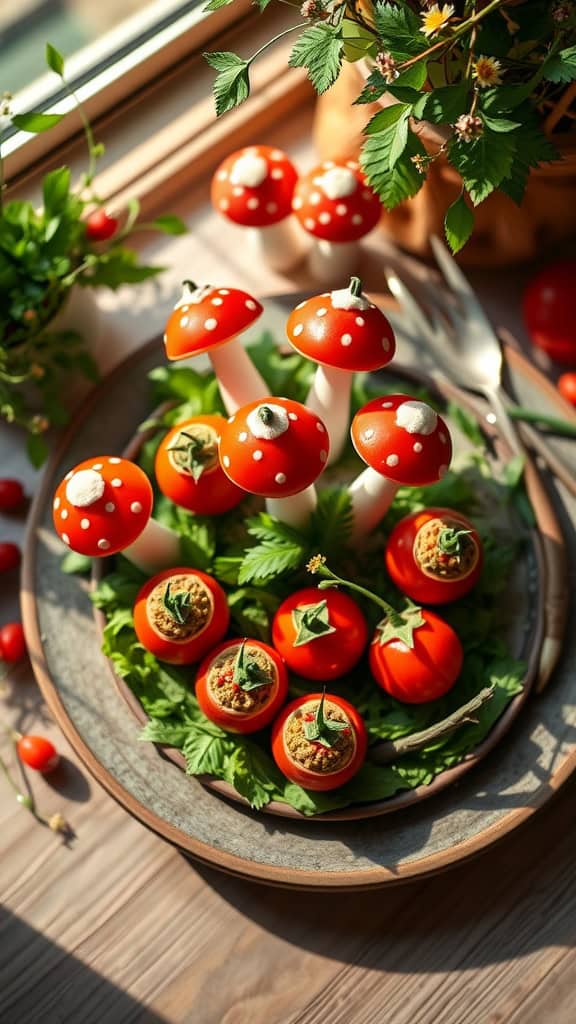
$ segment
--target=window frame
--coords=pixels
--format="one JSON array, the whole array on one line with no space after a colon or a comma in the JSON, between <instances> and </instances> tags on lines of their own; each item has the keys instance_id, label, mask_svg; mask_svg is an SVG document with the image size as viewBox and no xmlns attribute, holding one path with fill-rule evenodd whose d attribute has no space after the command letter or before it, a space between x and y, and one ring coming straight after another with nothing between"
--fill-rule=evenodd
<instances>
[{"instance_id":1,"label":"window frame","mask_svg":"<svg viewBox=\"0 0 576 1024\"><path fill-rule=\"evenodd\" d=\"M136 42L128 40L120 47L114 44L122 34L123 23L66 61L67 80L92 122L111 113L124 101L194 55L198 55L223 33L241 23L258 16L250 0L238 0L213 12L206 12L204 0L199 3L191 0L181 14L173 20L166 19L159 32L152 23ZM24 175L50 154L61 148L78 133L78 120L64 116L59 124L44 134L32 135L18 130L5 136L2 147L7 179L13 181ZM63 87L53 88L55 76L49 71L16 95L13 104L14 111L43 110L65 115L74 110L76 104ZM164 0L158 0L153 9L160 9ZM94 56L102 55L94 70ZM127 21L133 22L137 15Z\"/></svg>"}]
</instances>

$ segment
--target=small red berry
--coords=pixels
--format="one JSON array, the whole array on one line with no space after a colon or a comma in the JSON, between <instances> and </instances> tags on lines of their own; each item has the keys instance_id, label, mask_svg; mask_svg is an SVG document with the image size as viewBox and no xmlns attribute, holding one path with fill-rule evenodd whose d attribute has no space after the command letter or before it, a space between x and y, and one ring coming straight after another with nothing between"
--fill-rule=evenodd
<instances>
[{"instance_id":1,"label":"small red berry","mask_svg":"<svg viewBox=\"0 0 576 1024\"><path fill-rule=\"evenodd\" d=\"M24 490L21 483L17 479L0 478L0 511L12 511L18 508L23 504L24 498Z\"/></svg>"},{"instance_id":2,"label":"small red berry","mask_svg":"<svg viewBox=\"0 0 576 1024\"><path fill-rule=\"evenodd\" d=\"M22 762L31 768L42 773L47 773L53 770L59 762L59 755L53 744L48 740L43 737L32 735L25 735L20 737L17 743L17 750L18 756Z\"/></svg>"},{"instance_id":3,"label":"small red berry","mask_svg":"<svg viewBox=\"0 0 576 1024\"><path fill-rule=\"evenodd\" d=\"M86 222L86 236L91 241L97 242L107 240L114 236L119 226L119 222L116 218L112 217L103 209L99 209L90 214Z\"/></svg>"},{"instance_id":4,"label":"small red berry","mask_svg":"<svg viewBox=\"0 0 576 1024\"><path fill-rule=\"evenodd\" d=\"M558 390L565 400L574 406L576 406L576 373L572 372L568 372L563 374L558 378L557 385Z\"/></svg>"},{"instance_id":5,"label":"small red berry","mask_svg":"<svg viewBox=\"0 0 576 1024\"><path fill-rule=\"evenodd\" d=\"M6 624L0 628L0 655L4 661L12 663L18 662L24 658L26 654L26 646L23 628L21 622L15 622Z\"/></svg>"},{"instance_id":6,"label":"small red berry","mask_svg":"<svg viewBox=\"0 0 576 1024\"><path fill-rule=\"evenodd\" d=\"M21 557L20 549L16 544L9 542L2 542L0 545L0 573L6 572L16 568L20 565Z\"/></svg>"}]
</instances>

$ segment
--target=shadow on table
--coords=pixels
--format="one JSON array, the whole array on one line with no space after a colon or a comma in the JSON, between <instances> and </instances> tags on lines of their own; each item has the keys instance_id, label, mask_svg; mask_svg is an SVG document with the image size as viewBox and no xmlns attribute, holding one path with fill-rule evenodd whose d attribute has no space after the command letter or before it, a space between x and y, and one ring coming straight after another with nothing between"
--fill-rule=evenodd
<instances>
[{"instance_id":1,"label":"shadow on table","mask_svg":"<svg viewBox=\"0 0 576 1024\"><path fill-rule=\"evenodd\" d=\"M568 783L559 799L515 834L476 859L437 876L369 892L349 893L342 892L320 893L276 889L255 883L240 881L203 866L193 867L221 898L266 931L295 946L341 962L365 968L411 974L462 970L524 957L542 948L570 948L576 944L576 880L572 869L576 858L576 832L566 827L576 793L576 783Z\"/></svg>"},{"instance_id":2,"label":"shadow on table","mask_svg":"<svg viewBox=\"0 0 576 1024\"><path fill-rule=\"evenodd\" d=\"M0 1019L3 1024L20 1024L24 1021L80 1021L84 1024L99 1024L117 1022L124 1024L168 1024L167 1019L148 1009L144 1005L16 916L0 908Z\"/></svg>"}]
</instances>

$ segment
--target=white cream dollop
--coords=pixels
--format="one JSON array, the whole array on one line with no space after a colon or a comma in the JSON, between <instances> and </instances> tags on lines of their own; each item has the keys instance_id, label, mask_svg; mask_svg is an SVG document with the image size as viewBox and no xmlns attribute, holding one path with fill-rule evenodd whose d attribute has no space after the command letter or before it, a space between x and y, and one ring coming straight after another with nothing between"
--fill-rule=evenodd
<instances>
[{"instance_id":1,"label":"white cream dollop","mask_svg":"<svg viewBox=\"0 0 576 1024\"><path fill-rule=\"evenodd\" d=\"M289 428L289 419L285 409L281 406L271 403L263 403L251 411L247 417L246 422L252 436L260 439L273 440L282 435ZM269 409L272 414L270 422L265 423L259 415L259 410L263 408Z\"/></svg>"},{"instance_id":2,"label":"white cream dollop","mask_svg":"<svg viewBox=\"0 0 576 1024\"><path fill-rule=\"evenodd\" d=\"M369 308L370 303L364 294L354 295L350 287L342 289L331 291L331 304L334 309L349 310L365 310Z\"/></svg>"},{"instance_id":3,"label":"white cream dollop","mask_svg":"<svg viewBox=\"0 0 576 1024\"><path fill-rule=\"evenodd\" d=\"M184 283L183 288L182 295L174 307L176 309L184 305L195 304L201 304L207 296L214 290L212 285L208 284L192 288L188 283Z\"/></svg>"},{"instance_id":4,"label":"white cream dollop","mask_svg":"<svg viewBox=\"0 0 576 1024\"><path fill-rule=\"evenodd\" d=\"M340 167L335 167L325 171L321 176L314 178L314 183L332 200L348 196L355 192L358 186L358 181L356 175L350 168Z\"/></svg>"},{"instance_id":5,"label":"white cream dollop","mask_svg":"<svg viewBox=\"0 0 576 1024\"><path fill-rule=\"evenodd\" d=\"M425 403L414 400L408 400L396 408L396 425L404 429L410 434L431 435L436 428L438 417L434 410Z\"/></svg>"},{"instance_id":6,"label":"white cream dollop","mask_svg":"<svg viewBox=\"0 0 576 1024\"><path fill-rule=\"evenodd\" d=\"M256 154L246 153L235 161L232 167L229 180L232 185L237 186L256 188L261 185L268 175L268 165L266 160L262 157Z\"/></svg>"},{"instance_id":7,"label":"white cream dollop","mask_svg":"<svg viewBox=\"0 0 576 1024\"><path fill-rule=\"evenodd\" d=\"M103 496L105 488L105 484L101 475L96 471L92 469L77 471L66 484L66 498L73 506L81 508L90 506L97 501Z\"/></svg>"}]
</instances>

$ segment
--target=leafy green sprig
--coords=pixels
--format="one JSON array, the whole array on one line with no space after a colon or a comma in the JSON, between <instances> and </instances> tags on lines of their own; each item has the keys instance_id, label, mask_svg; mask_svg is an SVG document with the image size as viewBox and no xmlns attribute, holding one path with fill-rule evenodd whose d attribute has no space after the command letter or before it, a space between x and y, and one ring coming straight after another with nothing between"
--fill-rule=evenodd
<instances>
[{"instance_id":1,"label":"leafy green sprig","mask_svg":"<svg viewBox=\"0 0 576 1024\"><path fill-rule=\"evenodd\" d=\"M74 102L83 127L88 150L88 166L76 185L72 185L70 167L62 166L47 173L42 182L43 203L39 209L24 199L6 201L2 151L3 138L10 127L36 135L57 126L65 115L40 112L12 113L12 98L6 93L0 103L0 416L28 430L28 453L35 466L42 463L48 451L44 435L50 426L62 426L68 419L68 410L61 396L66 392L62 382L70 375L80 373L91 381L97 378L96 365L78 332L51 327L51 323L62 308L73 286L118 288L122 284L140 282L157 275L163 268L141 264L135 251L123 244L130 233L150 228L175 235L187 230L180 219L167 214L148 224L138 223L139 205L136 199L129 201L124 222L109 241L93 243L86 234L86 216L103 206L93 184L98 160L104 152L104 146L96 141L88 117L66 77L64 58L49 42L46 47L46 65L57 75Z\"/></svg>"},{"instance_id":2,"label":"leafy green sprig","mask_svg":"<svg viewBox=\"0 0 576 1024\"><path fill-rule=\"evenodd\" d=\"M369 121L361 157L362 170L388 210L418 193L432 163L443 155L462 178L462 191L445 212L445 234L452 251L457 252L472 235L475 208L497 189L521 205L530 169L559 158L559 152L543 131L544 116L576 77L576 14L572 5L526 0L509 9L508 0L469 0L461 17L449 3L430 8L404 0L380 0L362 5L336 0L308 0L300 9L309 22L287 28L246 61L230 52L205 55L218 74L214 86L217 115L248 99L250 90L249 69L265 48L289 32L302 30L292 49L288 64L304 68L319 95L336 82L344 63L367 58L373 67L356 103L372 103L386 95L393 101ZM420 137L423 120L436 127L439 140L434 149L426 149ZM207 9L224 6L234 0L212 0ZM262 11L271 0L257 0Z\"/></svg>"}]
</instances>

